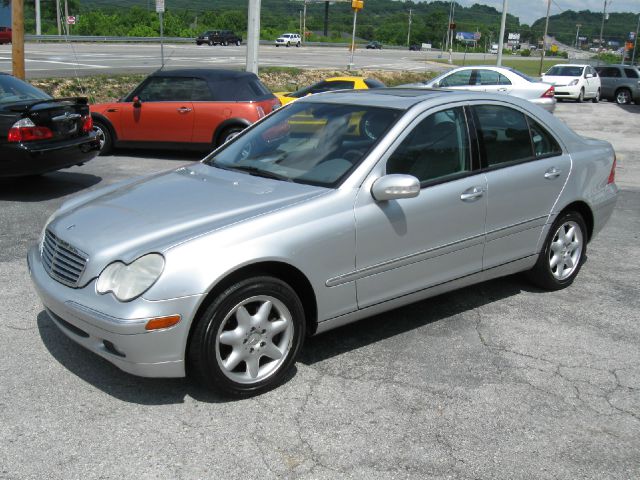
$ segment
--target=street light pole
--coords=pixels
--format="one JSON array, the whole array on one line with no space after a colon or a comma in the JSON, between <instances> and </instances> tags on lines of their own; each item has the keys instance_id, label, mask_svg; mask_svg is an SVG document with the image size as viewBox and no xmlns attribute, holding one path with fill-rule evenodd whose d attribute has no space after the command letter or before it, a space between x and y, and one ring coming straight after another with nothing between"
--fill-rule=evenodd
<instances>
[{"instance_id":1,"label":"street light pole","mask_svg":"<svg viewBox=\"0 0 640 480\"><path fill-rule=\"evenodd\" d=\"M260 36L260 16L261 0L249 0L248 19L247 52L246 71L258 74L258 51Z\"/></svg>"},{"instance_id":2,"label":"street light pole","mask_svg":"<svg viewBox=\"0 0 640 480\"><path fill-rule=\"evenodd\" d=\"M606 11L608 0L604 0L604 5L602 18L600 34L599 40L600 40L599 46L601 52L602 51L603 37L603 33L604 25L606 17Z\"/></svg>"},{"instance_id":3,"label":"street light pole","mask_svg":"<svg viewBox=\"0 0 640 480\"><path fill-rule=\"evenodd\" d=\"M499 39L497 57L497 61L496 65L501 67L502 61L502 54L503 48L506 22L507 8L508 0L503 0L503 7L501 21L500 35Z\"/></svg>"},{"instance_id":4,"label":"street light pole","mask_svg":"<svg viewBox=\"0 0 640 480\"><path fill-rule=\"evenodd\" d=\"M579 33L579 29L580 31L581 24L576 24L577 29L575 43L575 48L578 49Z\"/></svg>"},{"instance_id":5,"label":"street light pole","mask_svg":"<svg viewBox=\"0 0 640 480\"><path fill-rule=\"evenodd\" d=\"M407 46L410 46L410 36L411 32L412 16L412 9L409 9L408 29L407 42Z\"/></svg>"},{"instance_id":6,"label":"street light pole","mask_svg":"<svg viewBox=\"0 0 640 480\"><path fill-rule=\"evenodd\" d=\"M36 25L36 35L41 35L41 17L40 0L35 0L35 5Z\"/></svg>"},{"instance_id":7,"label":"street light pole","mask_svg":"<svg viewBox=\"0 0 640 480\"><path fill-rule=\"evenodd\" d=\"M631 65L635 64L634 63L638 38L638 34L640 29L640 13L638 16L638 22L635 36L634 41L634 46L632 55L631 60Z\"/></svg>"}]
</instances>

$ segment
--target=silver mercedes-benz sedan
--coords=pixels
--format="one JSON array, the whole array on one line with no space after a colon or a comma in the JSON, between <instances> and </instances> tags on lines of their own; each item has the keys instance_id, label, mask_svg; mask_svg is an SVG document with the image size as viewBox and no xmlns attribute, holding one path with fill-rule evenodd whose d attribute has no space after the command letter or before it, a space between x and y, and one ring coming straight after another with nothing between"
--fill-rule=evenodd
<instances>
[{"instance_id":1,"label":"silver mercedes-benz sedan","mask_svg":"<svg viewBox=\"0 0 640 480\"><path fill-rule=\"evenodd\" d=\"M327 93L306 97L272 113L199 162L145 178L136 178L77 196L63 205L46 224L40 242L27 254L32 279L52 321L70 338L131 374L153 377L178 377L191 374L205 384L233 395L256 394L279 384L297 357L305 336L312 335L425 298L488 279L523 271L539 286L552 290L570 286L582 266L588 242L599 232L612 213L617 195L614 151L609 143L579 136L546 111L524 100L502 95L397 88Z\"/></svg>"},{"instance_id":2,"label":"silver mercedes-benz sedan","mask_svg":"<svg viewBox=\"0 0 640 480\"><path fill-rule=\"evenodd\" d=\"M486 65L469 66L452 69L433 79L424 82L405 85L406 87L460 89L479 92L498 93L511 95L528 100L553 113L556 106L555 90L552 83L545 83L532 78L525 74L512 68Z\"/></svg>"}]
</instances>

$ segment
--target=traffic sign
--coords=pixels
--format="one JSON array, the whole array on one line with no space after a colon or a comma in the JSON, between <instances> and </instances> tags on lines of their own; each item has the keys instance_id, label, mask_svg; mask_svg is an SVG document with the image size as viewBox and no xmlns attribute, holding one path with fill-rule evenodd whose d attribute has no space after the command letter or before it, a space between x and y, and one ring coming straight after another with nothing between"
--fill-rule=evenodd
<instances>
[{"instance_id":1,"label":"traffic sign","mask_svg":"<svg viewBox=\"0 0 640 480\"><path fill-rule=\"evenodd\" d=\"M67 24L70 25L74 25L76 22L76 17L74 16L68 16L67 19Z\"/></svg>"},{"instance_id":2,"label":"traffic sign","mask_svg":"<svg viewBox=\"0 0 640 480\"><path fill-rule=\"evenodd\" d=\"M164 13L165 9L165 1L163 0L156 0L156 12L159 13Z\"/></svg>"}]
</instances>

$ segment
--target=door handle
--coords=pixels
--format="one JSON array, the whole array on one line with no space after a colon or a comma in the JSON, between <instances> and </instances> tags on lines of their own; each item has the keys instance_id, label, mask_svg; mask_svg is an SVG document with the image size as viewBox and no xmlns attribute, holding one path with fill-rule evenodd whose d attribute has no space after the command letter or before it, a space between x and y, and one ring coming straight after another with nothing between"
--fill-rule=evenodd
<instances>
[{"instance_id":1,"label":"door handle","mask_svg":"<svg viewBox=\"0 0 640 480\"><path fill-rule=\"evenodd\" d=\"M507 88L498 88L497 91L500 92L507 92Z\"/></svg>"},{"instance_id":2,"label":"door handle","mask_svg":"<svg viewBox=\"0 0 640 480\"><path fill-rule=\"evenodd\" d=\"M474 201L483 196L484 192L483 188L476 186L464 191L461 195L460 199L467 202Z\"/></svg>"},{"instance_id":3,"label":"door handle","mask_svg":"<svg viewBox=\"0 0 640 480\"><path fill-rule=\"evenodd\" d=\"M192 111L192 109L188 107L181 107L176 110L180 113L187 113Z\"/></svg>"},{"instance_id":4,"label":"door handle","mask_svg":"<svg viewBox=\"0 0 640 480\"><path fill-rule=\"evenodd\" d=\"M562 172L558 169L554 167L551 168L545 172L544 177L547 179L554 179L558 177Z\"/></svg>"}]
</instances>

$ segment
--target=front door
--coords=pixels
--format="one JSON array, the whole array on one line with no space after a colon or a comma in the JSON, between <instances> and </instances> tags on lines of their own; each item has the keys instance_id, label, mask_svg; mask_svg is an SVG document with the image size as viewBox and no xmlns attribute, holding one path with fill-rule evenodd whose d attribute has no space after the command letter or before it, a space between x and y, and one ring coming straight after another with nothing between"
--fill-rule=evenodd
<instances>
[{"instance_id":1,"label":"front door","mask_svg":"<svg viewBox=\"0 0 640 480\"><path fill-rule=\"evenodd\" d=\"M486 208L486 182L484 174L473 174L471 149L464 107L444 109L418 118L403 139L398 141L377 171L365 183L357 198L355 208L356 236L356 268L355 274L359 309L458 278L481 270ZM420 194L414 198L378 202L370 194L370 184L381 174L408 174L419 178L422 186Z\"/></svg>"},{"instance_id":2,"label":"front door","mask_svg":"<svg viewBox=\"0 0 640 480\"><path fill-rule=\"evenodd\" d=\"M193 133L194 115L192 100L193 79L180 77L150 77L136 94L141 102L137 105L133 102L124 102L121 109L122 128L118 134L120 140L127 141L162 142L191 142Z\"/></svg>"}]
</instances>

